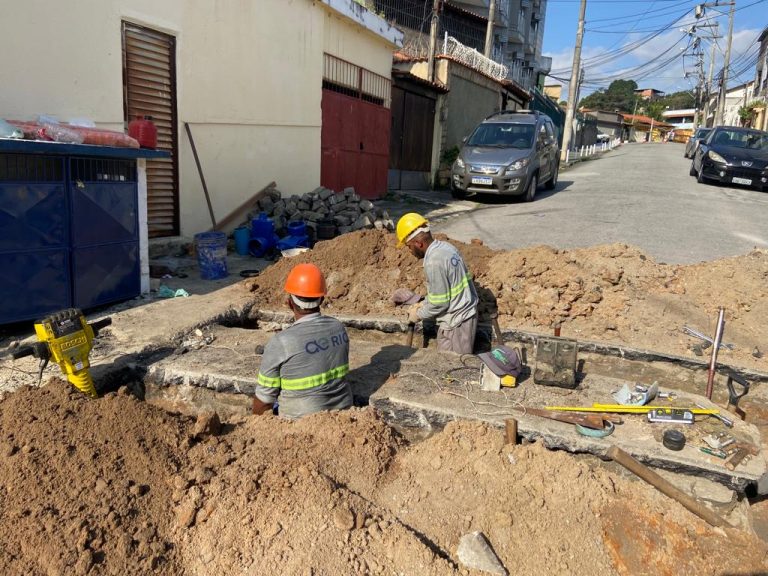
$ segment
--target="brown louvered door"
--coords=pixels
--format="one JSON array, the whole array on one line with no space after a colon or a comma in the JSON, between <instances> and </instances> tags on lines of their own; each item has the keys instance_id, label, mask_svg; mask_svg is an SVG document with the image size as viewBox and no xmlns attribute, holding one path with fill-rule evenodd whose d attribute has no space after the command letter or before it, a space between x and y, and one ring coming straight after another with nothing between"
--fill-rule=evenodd
<instances>
[{"instance_id":1,"label":"brown louvered door","mask_svg":"<svg viewBox=\"0 0 768 576\"><path fill-rule=\"evenodd\" d=\"M148 214L149 237L163 237L179 235L178 158L175 51L175 37L127 22L122 23L124 107L126 122L133 120L138 116L151 116L158 131L158 149L170 152L170 158L147 160Z\"/></svg>"}]
</instances>

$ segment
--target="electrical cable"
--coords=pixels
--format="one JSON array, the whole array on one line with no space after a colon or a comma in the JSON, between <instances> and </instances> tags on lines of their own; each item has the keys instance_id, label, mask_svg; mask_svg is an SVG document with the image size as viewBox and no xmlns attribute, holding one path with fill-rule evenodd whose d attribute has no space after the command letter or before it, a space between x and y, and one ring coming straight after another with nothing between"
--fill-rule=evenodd
<instances>
[{"instance_id":1,"label":"electrical cable","mask_svg":"<svg viewBox=\"0 0 768 576\"><path fill-rule=\"evenodd\" d=\"M639 48L644 46L650 41L659 36L663 32L655 32L627 44L618 50L612 52L604 53L599 56L589 59L585 59L582 63L583 68L587 69L591 67L600 66L626 55ZM688 9L665 26L664 30L670 30L676 26L677 22L688 13ZM571 68L553 70L552 72L556 74L568 74Z\"/></svg>"}]
</instances>

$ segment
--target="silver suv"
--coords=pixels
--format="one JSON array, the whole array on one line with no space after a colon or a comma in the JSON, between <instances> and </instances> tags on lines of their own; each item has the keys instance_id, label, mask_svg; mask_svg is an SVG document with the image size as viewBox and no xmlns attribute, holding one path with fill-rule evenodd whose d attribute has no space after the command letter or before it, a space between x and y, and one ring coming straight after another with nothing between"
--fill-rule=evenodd
<instances>
[{"instance_id":1,"label":"silver suv","mask_svg":"<svg viewBox=\"0 0 768 576\"><path fill-rule=\"evenodd\" d=\"M454 197L459 198L478 193L524 196L526 201L533 201L539 184L543 183L548 190L555 189L559 171L559 150L556 128L548 116L538 111L501 111L488 116L466 140L452 168L451 190Z\"/></svg>"}]
</instances>

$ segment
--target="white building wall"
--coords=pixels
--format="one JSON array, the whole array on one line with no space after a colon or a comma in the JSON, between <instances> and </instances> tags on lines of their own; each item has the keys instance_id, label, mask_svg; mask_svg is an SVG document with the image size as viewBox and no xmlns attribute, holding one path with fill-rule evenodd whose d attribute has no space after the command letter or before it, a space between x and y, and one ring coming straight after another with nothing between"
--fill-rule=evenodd
<instances>
[{"instance_id":1,"label":"white building wall","mask_svg":"<svg viewBox=\"0 0 768 576\"><path fill-rule=\"evenodd\" d=\"M319 185L322 72L324 50L390 78L392 50L401 35L378 17L362 10L351 0L234 0L220 1L198 0L3 0L6 17L0 19L1 66L0 118L33 119L40 114L51 114L64 121L78 116L92 119L101 127L124 130L121 21L126 20L176 36L181 233L188 236L210 227L205 200L183 123L190 122L216 216L220 219L273 179L285 193L303 193Z\"/></svg>"}]
</instances>

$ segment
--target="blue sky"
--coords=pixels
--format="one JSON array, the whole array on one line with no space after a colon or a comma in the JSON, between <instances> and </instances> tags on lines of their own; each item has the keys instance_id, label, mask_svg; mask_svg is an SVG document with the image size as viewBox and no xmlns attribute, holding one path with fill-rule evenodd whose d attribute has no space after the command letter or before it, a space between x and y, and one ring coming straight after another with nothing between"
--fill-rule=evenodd
<instances>
[{"instance_id":1,"label":"blue sky","mask_svg":"<svg viewBox=\"0 0 768 576\"><path fill-rule=\"evenodd\" d=\"M698 1L676 0L587 0L586 22L582 58L586 60L585 85L582 89L581 97L609 83L612 75L635 80L643 87L652 87L668 92L692 89L696 82L695 78L684 79L684 73L695 71L695 58L690 55L689 37L678 29L697 22L692 13ZM543 53L553 58L553 74L566 79L570 77L580 0L547 0ZM731 86L754 79L754 65L749 68L750 57L756 49L756 38L768 24L768 0L736 0L732 54L733 72L741 72L740 76L727 82ZM715 75L721 69L726 43L725 38L728 29L727 6L708 9L706 15L711 23L718 22L721 39L717 40ZM589 59L602 59L620 49L635 49L608 62L593 61ZM705 40L703 47L705 53L704 72L708 72L712 44ZM630 69L646 64L654 58L656 63L634 72ZM567 83L548 78L546 83L561 83L567 91ZM657 70L651 70L669 60L669 64ZM717 10L724 12L725 16L718 16Z\"/></svg>"}]
</instances>

